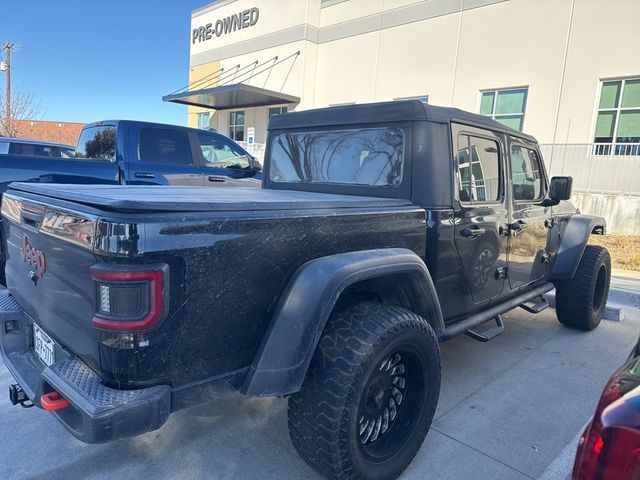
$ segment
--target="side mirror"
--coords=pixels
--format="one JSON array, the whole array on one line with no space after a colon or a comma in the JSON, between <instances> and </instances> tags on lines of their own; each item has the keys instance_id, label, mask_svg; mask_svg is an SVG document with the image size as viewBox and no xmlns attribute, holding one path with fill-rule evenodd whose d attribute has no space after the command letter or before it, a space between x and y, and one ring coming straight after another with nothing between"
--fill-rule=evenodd
<instances>
[{"instance_id":1,"label":"side mirror","mask_svg":"<svg viewBox=\"0 0 640 480\"><path fill-rule=\"evenodd\" d=\"M571 196L572 184L572 177L568 176L555 176L551 178L549 192L549 198L553 200L559 201L564 200L569 200Z\"/></svg>"},{"instance_id":2,"label":"side mirror","mask_svg":"<svg viewBox=\"0 0 640 480\"><path fill-rule=\"evenodd\" d=\"M250 167L252 171L256 172L256 173L261 171L262 170L262 166L260 162L254 157L251 157L251 165Z\"/></svg>"}]
</instances>

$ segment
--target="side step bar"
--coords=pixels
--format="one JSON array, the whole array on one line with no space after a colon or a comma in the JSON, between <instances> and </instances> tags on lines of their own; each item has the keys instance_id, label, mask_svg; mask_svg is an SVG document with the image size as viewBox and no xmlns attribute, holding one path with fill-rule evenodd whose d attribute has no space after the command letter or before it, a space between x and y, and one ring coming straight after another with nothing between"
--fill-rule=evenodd
<instances>
[{"instance_id":1,"label":"side step bar","mask_svg":"<svg viewBox=\"0 0 640 480\"><path fill-rule=\"evenodd\" d=\"M446 341L475 327L499 315L519 306L524 303L541 296L555 288L552 282L548 282L529 291L525 292L502 303L489 308L486 310L475 314L447 327L444 331L439 334L439 341Z\"/></svg>"},{"instance_id":2,"label":"side step bar","mask_svg":"<svg viewBox=\"0 0 640 480\"><path fill-rule=\"evenodd\" d=\"M540 313L541 312L550 306L550 305L545 295L543 294L536 298L523 303L519 306L528 312L534 314Z\"/></svg>"},{"instance_id":3,"label":"side step bar","mask_svg":"<svg viewBox=\"0 0 640 480\"><path fill-rule=\"evenodd\" d=\"M478 332L472 329L469 329L464 333L471 338L477 341L483 342L487 342L491 340L499 335L504 332L504 324L501 315L496 315L495 319L496 325L485 330L481 332Z\"/></svg>"}]
</instances>

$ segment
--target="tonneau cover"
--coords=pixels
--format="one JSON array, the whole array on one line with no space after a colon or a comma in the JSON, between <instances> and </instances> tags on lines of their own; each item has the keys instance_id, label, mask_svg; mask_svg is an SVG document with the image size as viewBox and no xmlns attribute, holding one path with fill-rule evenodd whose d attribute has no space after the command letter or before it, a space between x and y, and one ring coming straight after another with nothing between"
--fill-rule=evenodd
<instances>
[{"instance_id":1,"label":"tonneau cover","mask_svg":"<svg viewBox=\"0 0 640 480\"><path fill-rule=\"evenodd\" d=\"M413 205L409 200L349 195L328 194L300 191L234 187L223 187L215 188L179 186L126 186L18 183L11 183L9 192L24 192L110 210L128 212L153 211L244 211L267 210L288 210L304 208L327 209L362 207L388 207Z\"/></svg>"}]
</instances>

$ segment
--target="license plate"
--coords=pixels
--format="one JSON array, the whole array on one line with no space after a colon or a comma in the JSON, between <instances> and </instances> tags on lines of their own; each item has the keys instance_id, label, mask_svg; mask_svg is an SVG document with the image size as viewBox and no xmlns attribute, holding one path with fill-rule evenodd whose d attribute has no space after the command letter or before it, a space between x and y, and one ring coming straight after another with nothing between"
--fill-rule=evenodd
<instances>
[{"instance_id":1,"label":"license plate","mask_svg":"<svg viewBox=\"0 0 640 480\"><path fill-rule=\"evenodd\" d=\"M47 365L51 365L55 362L54 349L54 341L41 329L34 323L33 325L34 343L34 349L39 358Z\"/></svg>"}]
</instances>

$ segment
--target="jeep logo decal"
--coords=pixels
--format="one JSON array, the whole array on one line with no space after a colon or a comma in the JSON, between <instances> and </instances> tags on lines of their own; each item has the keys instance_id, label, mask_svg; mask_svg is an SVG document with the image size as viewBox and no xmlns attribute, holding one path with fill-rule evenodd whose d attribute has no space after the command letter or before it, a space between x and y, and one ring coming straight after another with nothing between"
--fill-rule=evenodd
<instances>
[{"instance_id":1,"label":"jeep logo decal","mask_svg":"<svg viewBox=\"0 0 640 480\"><path fill-rule=\"evenodd\" d=\"M30 245L28 237L23 234L22 248L20 249L22 260L34 269L29 273L29 277L36 283L43 276L46 271L46 261L44 253Z\"/></svg>"}]
</instances>

